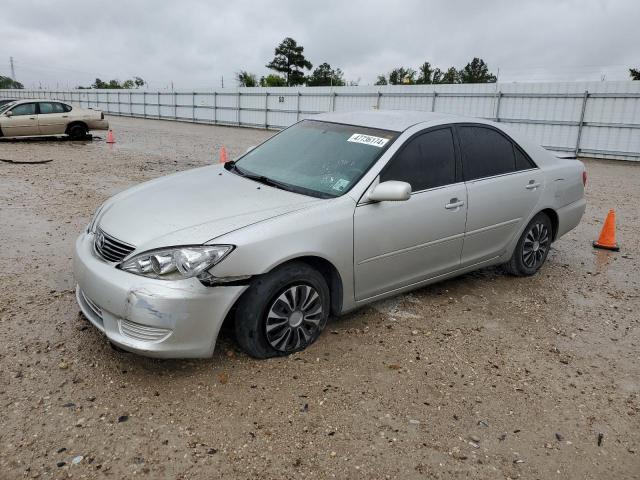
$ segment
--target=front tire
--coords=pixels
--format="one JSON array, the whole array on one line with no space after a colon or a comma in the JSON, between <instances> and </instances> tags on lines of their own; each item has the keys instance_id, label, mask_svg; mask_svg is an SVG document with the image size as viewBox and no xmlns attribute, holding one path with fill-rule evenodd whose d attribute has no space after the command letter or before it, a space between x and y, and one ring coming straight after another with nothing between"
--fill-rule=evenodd
<instances>
[{"instance_id":1,"label":"front tire","mask_svg":"<svg viewBox=\"0 0 640 480\"><path fill-rule=\"evenodd\" d=\"M518 242L511 258L504 266L507 273L517 276L530 276L536 273L544 263L548 255L552 238L552 226L551 221L547 215L541 212L536 215L529 223L523 232Z\"/></svg>"},{"instance_id":2,"label":"front tire","mask_svg":"<svg viewBox=\"0 0 640 480\"><path fill-rule=\"evenodd\" d=\"M305 349L317 339L327 322L330 308L330 292L324 277L316 270L302 262L292 262L256 279L240 299L235 316L235 329L237 342L248 355L260 359L287 355Z\"/></svg>"}]
</instances>

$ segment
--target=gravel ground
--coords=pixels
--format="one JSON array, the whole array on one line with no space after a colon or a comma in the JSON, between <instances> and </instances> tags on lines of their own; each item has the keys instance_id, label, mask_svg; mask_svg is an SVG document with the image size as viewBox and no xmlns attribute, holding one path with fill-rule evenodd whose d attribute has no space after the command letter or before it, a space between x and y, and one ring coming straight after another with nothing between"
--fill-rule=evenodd
<instances>
[{"instance_id":1,"label":"gravel ground","mask_svg":"<svg viewBox=\"0 0 640 480\"><path fill-rule=\"evenodd\" d=\"M222 143L233 157L272 132L110 117L118 142L0 141L0 159L54 161L38 165L16 165L0 162L0 460L0 478L218 478L430 478L640 479L640 209L640 164L585 160L589 174L587 211L580 226L554 244L545 267L533 278L511 278L489 268L378 303L331 321L316 345L288 358L256 361L239 352L230 333L224 333L212 360L158 361L114 351L80 314L74 298L71 265L72 243L101 202L118 191L148 179L213 162ZM616 208L621 253L595 251L591 246L609 208Z\"/></svg>"}]
</instances>

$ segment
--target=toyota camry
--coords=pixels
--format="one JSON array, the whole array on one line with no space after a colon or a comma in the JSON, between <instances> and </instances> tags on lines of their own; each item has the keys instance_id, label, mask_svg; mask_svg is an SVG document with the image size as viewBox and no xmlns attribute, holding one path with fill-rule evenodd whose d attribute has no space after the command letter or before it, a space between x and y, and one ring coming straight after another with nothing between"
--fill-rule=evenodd
<instances>
[{"instance_id":1,"label":"toyota camry","mask_svg":"<svg viewBox=\"0 0 640 480\"><path fill-rule=\"evenodd\" d=\"M577 226L585 210L584 187L587 175L579 160L558 158L532 141L498 123L435 113L395 111L320 114L283 130L235 161L189 170L152 180L117 194L102 205L76 243L74 261L78 305L91 323L122 349L156 357L211 357L222 322L232 323L239 346L252 357L265 358L304 350L318 338L330 317L343 314L371 302L487 266L502 265L507 273L524 277L533 275L543 266L553 242Z\"/></svg>"}]
</instances>

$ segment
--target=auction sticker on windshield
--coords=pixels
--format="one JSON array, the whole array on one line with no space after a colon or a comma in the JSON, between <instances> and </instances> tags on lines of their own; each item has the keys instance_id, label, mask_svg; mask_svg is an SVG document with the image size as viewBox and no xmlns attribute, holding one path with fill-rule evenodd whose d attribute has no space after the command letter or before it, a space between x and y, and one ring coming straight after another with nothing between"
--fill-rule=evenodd
<instances>
[{"instance_id":1,"label":"auction sticker on windshield","mask_svg":"<svg viewBox=\"0 0 640 480\"><path fill-rule=\"evenodd\" d=\"M347 140L348 142L359 143L374 146L380 148L382 148L389 140L385 138L356 133Z\"/></svg>"}]
</instances>

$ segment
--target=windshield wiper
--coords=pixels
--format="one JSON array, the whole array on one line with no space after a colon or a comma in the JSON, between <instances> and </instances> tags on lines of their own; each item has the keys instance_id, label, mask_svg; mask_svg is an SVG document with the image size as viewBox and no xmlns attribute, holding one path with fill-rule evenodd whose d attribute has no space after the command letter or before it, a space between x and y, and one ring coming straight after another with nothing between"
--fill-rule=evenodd
<instances>
[{"instance_id":1,"label":"windshield wiper","mask_svg":"<svg viewBox=\"0 0 640 480\"><path fill-rule=\"evenodd\" d=\"M224 168L230 171L234 171L239 175L250 179L263 184L282 189L288 191L293 191L291 186L285 183L277 181L263 175L259 175L248 172L240 168L236 165L235 161L229 161L224 164Z\"/></svg>"}]
</instances>

